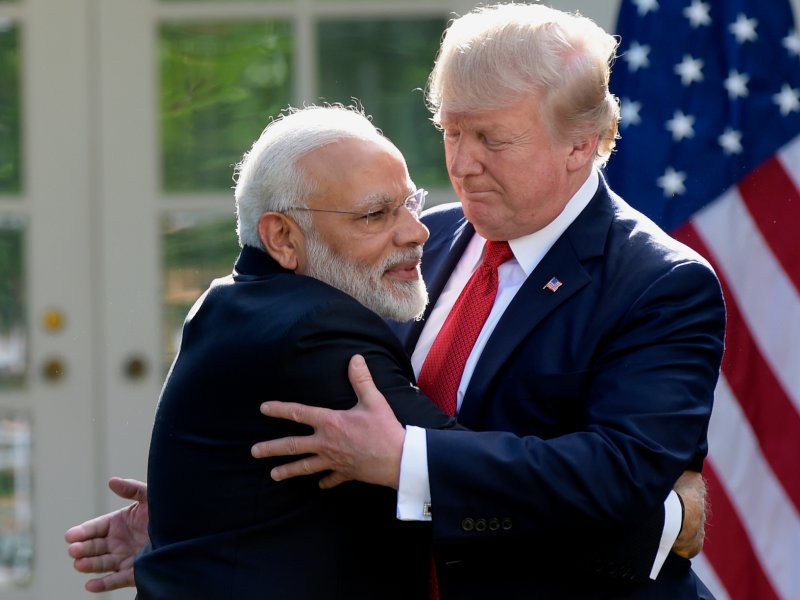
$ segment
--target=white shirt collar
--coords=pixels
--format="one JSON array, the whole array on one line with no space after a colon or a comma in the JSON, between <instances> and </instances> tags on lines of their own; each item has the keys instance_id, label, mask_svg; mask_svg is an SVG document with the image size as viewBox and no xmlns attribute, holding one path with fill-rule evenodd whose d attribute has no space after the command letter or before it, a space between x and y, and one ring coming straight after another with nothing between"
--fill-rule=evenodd
<instances>
[{"instance_id":1,"label":"white shirt collar","mask_svg":"<svg viewBox=\"0 0 800 600\"><path fill-rule=\"evenodd\" d=\"M599 184L599 176L596 169L592 169L588 178L566 205L560 214L550 223L540 230L513 240L509 240L509 244L516 259L526 276L530 275L540 261L558 239L584 209L595 195ZM470 245L482 250L486 240L476 233ZM482 252L478 250L474 267L482 257Z\"/></svg>"}]
</instances>

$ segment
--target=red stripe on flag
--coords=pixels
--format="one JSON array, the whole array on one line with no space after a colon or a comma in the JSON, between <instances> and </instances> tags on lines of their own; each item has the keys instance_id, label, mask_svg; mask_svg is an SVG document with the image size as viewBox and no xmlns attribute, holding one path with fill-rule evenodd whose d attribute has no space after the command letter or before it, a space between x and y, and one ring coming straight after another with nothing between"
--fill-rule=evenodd
<instances>
[{"instance_id":1,"label":"red stripe on flag","mask_svg":"<svg viewBox=\"0 0 800 600\"><path fill-rule=\"evenodd\" d=\"M778 159L773 157L740 180L738 184L739 191L748 209L775 257L796 288L800 291L800 251L798 251L798 226L800 222L800 193Z\"/></svg>"},{"instance_id":2,"label":"red stripe on flag","mask_svg":"<svg viewBox=\"0 0 800 600\"><path fill-rule=\"evenodd\" d=\"M708 486L708 514L704 547L703 551L732 600L779 600L778 596L764 572L757 555L753 549L746 531L742 526L738 515L713 467L713 457L705 462L703 474Z\"/></svg>"},{"instance_id":3,"label":"red stripe on flag","mask_svg":"<svg viewBox=\"0 0 800 600\"><path fill-rule=\"evenodd\" d=\"M797 475L797 459L800 455L800 416L791 401L787 393L760 352L721 273L717 270L722 286L726 302L727 323L725 348L722 367L731 389L747 418L757 438L762 452L794 506L800 511L800 479ZM713 264L714 258L695 229L689 224L674 232L674 237L692 247Z\"/></svg>"}]
</instances>

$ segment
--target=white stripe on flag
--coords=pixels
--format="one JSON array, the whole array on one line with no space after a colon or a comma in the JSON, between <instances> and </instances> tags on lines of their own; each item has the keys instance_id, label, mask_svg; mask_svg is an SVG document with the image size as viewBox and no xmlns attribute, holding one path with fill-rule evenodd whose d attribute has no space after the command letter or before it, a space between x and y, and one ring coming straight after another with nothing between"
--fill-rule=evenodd
<instances>
[{"instance_id":1,"label":"white stripe on flag","mask_svg":"<svg viewBox=\"0 0 800 600\"><path fill-rule=\"evenodd\" d=\"M778 152L777 157L797 188L800 189L800 135Z\"/></svg>"},{"instance_id":2,"label":"white stripe on flag","mask_svg":"<svg viewBox=\"0 0 800 600\"><path fill-rule=\"evenodd\" d=\"M721 376L715 392L715 403L709 430L710 459L735 508L767 575L776 591L785 599L800 598L800 580L796 575L797 559L800 555L800 517L760 452L757 440L730 389L725 377Z\"/></svg>"},{"instance_id":3,"label":"white stripe on flag","mask_svg":"<svg viewBox=\"0 0 800 600\"><path fill-rule=\"evenodd\" d=\"M732 189L696 215L692 222L713 255L723 277L728 283L750 331L764 357L769 363L776 377L780 381L796 409L800 412L800 347L793 333L800 331L800 295L775 259L759 230L753 221L736 188Z\"/></svg>"}]
</instances>

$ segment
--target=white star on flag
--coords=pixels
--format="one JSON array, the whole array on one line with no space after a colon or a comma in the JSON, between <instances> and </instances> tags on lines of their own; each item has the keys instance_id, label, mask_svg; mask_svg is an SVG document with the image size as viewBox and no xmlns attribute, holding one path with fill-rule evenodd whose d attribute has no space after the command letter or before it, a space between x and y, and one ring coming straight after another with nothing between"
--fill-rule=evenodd
<instances>
[{"instance_id":1,"label":"white star on flag","mask_svg":"<svg viewBox=\"0 0 800 600\"><path fill-rule=\"evenodd\" d=\"M643 46L635 42L633 42L627 52L622 57L628 64L629 70L636 71L640 68L649 66L649 62L648 55L651 49L647 46Z\"/></svg>"},{"instance_id":2,"label":"white star on flag","mask_svg":"<svg viewBox=\"0 0 800 600\"><path fill-rule=\"evenodd\" d=\"M792 88L786 83L782 87L781 92L773 96L773 100L780 107L780 111L783 116L785 116L792 112L800 110L800 90Z\"/></svg>"},{"instance_id":3,"label":"white star on flag","mask_svg":"<svg viewBox=\"0 0 800 600\"><path fill-rule=\"evenodd\" d=\"M733 99L746 97L749 92L747 86L750 79L748 75L732 70L725 80L723 84L728 93L729 98Z\"/></svg>"},{"instance_id":4,"label":"white star on flag","mask_svg":"<svg viewBox=\"0 0 800 600\"><path fill-rule=\"evenodd\" d=\"M757 26L757 19L749 19L743 14L739 14L736 21L728 27L729 29L736 39L739 44L749 41L754 41L758 38L755 30Z\"/></svg>"},{"instance_id":5,"label":"white star on flag","mask_svg":"<svg viewBox=\"0 0 800 600\"><path fill-rule=\"evenodd\" d=\"M694 82L698 82L703 80L703 76L702 72L703 62L702 60L693 58L689 55L685 55L681 63L675 66L675 72L680 75L683 86L687 86Z\"/></svg>"},{"instance_id":6,"label":"white star on flag","mask_svg":"<svg viewBox=\"0 0 800 600\"><path fill-rule=\"evenodd\" d=\"M740 132L728 127L723 134L719 136L718 141L726 155L740 154L743 149L741 141L742 135Z\"/></svg>"},{"instance_id":7,"label":"white star on flag","mask_svg":"<svg viewBox=\"0 0 800 600\"><path fill-rule=\"evenodd\" d=\"M658 10L659 6L657 0L633 0L634 4L637 6L639 15L645 15L649 12Z\"/></svg>"},{"instance_id":8,"label":"white star on flag","mask_svg":"<svg viewBox=\"0 0 800 600\"><path fill-rule=\"evenodd\" d=\"M666 122L666 128L672 133L674 141L679 141L686 138L690 138L694 136L694 129L693 129L695 120L694 116L685 114L681 111L675 111L673 118Z\"/></svg>"},{"instance_id":9,"label":"white star on flag","mask_svg":"<svg viewBox=\"0 0 800 600\"><path fill-rule=\"evenodd\" d=\"M620 124L622 128L626 128L631 125L637 125L641 123L640 112L642 108L641 102L633 101L627 98L621 99L620 108L620 113L621 115Z\"/></svg>"},{"instance_id":10,"label":"white star on flag","mask_svg":"<svg viewBox=\"0 0 800 600\"><path fill-rule=\"evenodd\" d=\"M686 177L686 173L677 171L671 167L667 167L665 172L657 181L658 186L662 188L665 196L683 195L686 191L684 183Z\"/></svg>"},{"instance_id":11,"label":"white star on flag","mask_svg":"<svg viewBox=\"0 0 800 600\"><path fill-rule=\"evenodd\" d=\"M796 30L792 30L782 41L783 46L787 49L790 55L800 57L800 33Z\"/></svg>"},{"instance_id":12,"label":"white star on flag","mask_svg":"<svg viewBox=\"0 0 800 600\"><path fill-rule=\"evenodd\" d=\"M683 13L690 22L692 28L696 28L700 26L707 26L711 24L711 19L709 13L710 5L700 0L693 0L692 4L684 9Z\"/></svg>"}]
</instances>

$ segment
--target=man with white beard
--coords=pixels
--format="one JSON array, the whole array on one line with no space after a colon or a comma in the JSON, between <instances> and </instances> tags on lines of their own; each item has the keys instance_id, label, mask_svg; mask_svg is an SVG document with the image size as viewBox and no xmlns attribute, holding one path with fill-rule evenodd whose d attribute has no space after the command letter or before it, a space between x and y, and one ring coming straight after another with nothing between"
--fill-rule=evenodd
<instances>
[{"instance_id":1,"label":"man with white beard","mask_svg":"<svg viewBox=\"0 0 800 600\"><path fill-rule=\"evenodd\" d=\"M267 127L237 169L236 199L241 253L230 276L214 281L187 316L180 349L166 381L155 417L148 467L151 542L135 563L138 599L257 598L307 599L418 598L425 596L427 572L427 529L395 520L393 490L356 483L327 494L313 480L276 483L269 478L270 465L251 458L250 447L261 439L305 432L307 428L283 421L260 418L258 409L267 392L300 401L344 410L357 401L348 381L348 361L356 352L364 357L387 395L393 398L399 420L429 427L449 427L454 424L411 385L413 374L408 359L383 319L410 320L423 312L428 297L418 269L427 230L417 219L426 193L414 187L401 153L358 111L335 107L311 107L278 118ZM208 486L209 494L195 496L198 480Z\"/></svg>"}]
</instances>

